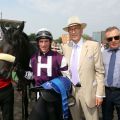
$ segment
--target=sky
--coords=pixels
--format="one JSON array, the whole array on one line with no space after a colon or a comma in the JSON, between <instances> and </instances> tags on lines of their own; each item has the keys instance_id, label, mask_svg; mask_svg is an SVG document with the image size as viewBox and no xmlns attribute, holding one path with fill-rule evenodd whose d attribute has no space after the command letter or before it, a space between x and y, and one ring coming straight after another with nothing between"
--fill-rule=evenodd
<instances>
[{"instance_id":1,"label":"sky","mask_svg":"<svg viewBox=\"0 0 120 120\"><path fill-rule=\"evenodd\" d=\"M116 26L120 29L120 4L119 0L0 0L0 10L2 13L2 18L5 19L18 20L22 21L26 21L25 27L24 30L27 34L35 33L41 28L48 28L51 32L53 35L54 39L56 39L62 35L60 34L64 34L67 32L64 32L62 28L66 26L67 24L68 18L72 16L78 16L80 19L81 23L87 23L87 27L85 28L84 33L90 35L91 37L93 32L102 31L111 26Z\"/></svg>"}]
</instances>

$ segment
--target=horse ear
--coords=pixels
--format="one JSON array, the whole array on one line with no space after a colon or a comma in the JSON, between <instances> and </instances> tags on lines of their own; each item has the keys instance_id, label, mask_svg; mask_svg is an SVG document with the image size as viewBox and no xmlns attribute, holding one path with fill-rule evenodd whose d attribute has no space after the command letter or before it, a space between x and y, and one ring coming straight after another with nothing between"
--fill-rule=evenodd
<instances>
[{"instance_id":1,"label":"horse ear","mask_svg":"<svg viewBox=\"0 0 120 120\"><path fill-rule=\"evenodd\" d=\"M1 24L1 29L4 34L8 31L7 30L3 24Z\"/></svg>"},{"instance_id":2,"label":"horse ear","mask_svg":"<svg viewBox=\"0 0 120 120\"><path fill-rule=\"evenodd\" d=\"M22 32L24 28L24 20L20 25L18 29L21 33Z\"/></svg>"}]
</instances>

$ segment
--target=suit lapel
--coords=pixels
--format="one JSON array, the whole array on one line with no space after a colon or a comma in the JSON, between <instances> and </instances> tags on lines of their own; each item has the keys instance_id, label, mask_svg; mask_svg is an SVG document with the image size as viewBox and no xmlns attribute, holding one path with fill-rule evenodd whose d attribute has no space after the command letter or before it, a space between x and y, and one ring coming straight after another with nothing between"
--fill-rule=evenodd
<instances>
[{"instance_id":1,"label":"suit lapel","mask_svg":"<svg viewBox=\"0 0 120 120\"><path fill-rule=\"evenodd\" d=\"M81 67L83 62L88 50L88 46L85 41L84 43L81 50L80 60L79 65L79 70Z\"/></svg>"}]
</instances>

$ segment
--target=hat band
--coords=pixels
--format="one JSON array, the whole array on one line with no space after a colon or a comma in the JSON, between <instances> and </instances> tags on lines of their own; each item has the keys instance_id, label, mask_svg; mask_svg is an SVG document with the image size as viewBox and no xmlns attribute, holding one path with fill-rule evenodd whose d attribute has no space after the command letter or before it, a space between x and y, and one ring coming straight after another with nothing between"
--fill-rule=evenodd
<instances>
[{"instance_id":1,"label":"hat band","mask_svg":"<svg viewBox=\"0 0 120 120\"><path fill-rule=\"evenodd\" d=\"M68 25L68 27L76 25L82 25L79 23L72 23Z\"/></svg>"}]
</instances>

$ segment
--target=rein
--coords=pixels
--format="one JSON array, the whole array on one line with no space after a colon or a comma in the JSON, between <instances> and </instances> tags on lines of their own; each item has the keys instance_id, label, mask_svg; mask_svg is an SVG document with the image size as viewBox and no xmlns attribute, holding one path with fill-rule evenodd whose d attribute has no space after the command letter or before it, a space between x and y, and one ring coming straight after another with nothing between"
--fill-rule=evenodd
<instances>
[{"instance_id":1,"label":"rein","mask_svg":"<svg viewBox=\"0 0 120 120\"><path fill-rule=\"evenodd\" d=\"M6 77L10 78L8 77L12 75L12 73L13 69L14 71L15 66L15 62L14 62L11 67L8 73L8 76Z\"/></svg>"}]
</instances>

